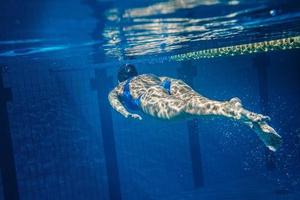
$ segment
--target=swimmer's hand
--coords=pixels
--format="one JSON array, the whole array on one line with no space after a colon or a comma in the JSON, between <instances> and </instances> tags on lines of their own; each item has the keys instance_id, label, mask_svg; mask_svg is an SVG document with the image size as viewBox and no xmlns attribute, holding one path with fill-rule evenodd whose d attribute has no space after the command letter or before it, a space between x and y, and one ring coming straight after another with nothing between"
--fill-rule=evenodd
<instances>
[{"instance_id":1,"label":"swimmer's hand","mask_svg":"<svg viewBox=\"0 0 300 200\"><path fill-rule=\"evenodd\" d=\"M136 114L129 113L126 117L126 118L130 117L136 119L142 120L142 117L140 115Z\"/></svg>"}]
</instances>

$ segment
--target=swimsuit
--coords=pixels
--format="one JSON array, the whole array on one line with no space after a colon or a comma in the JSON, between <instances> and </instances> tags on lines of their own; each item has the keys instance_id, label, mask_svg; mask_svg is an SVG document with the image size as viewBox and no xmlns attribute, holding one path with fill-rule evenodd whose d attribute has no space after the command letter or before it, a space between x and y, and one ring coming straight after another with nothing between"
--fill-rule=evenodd
<instances>
[{"instance_id":1,"label":"swimsuit","mask_svg":"<svg viewBox=\"0 0 300 200\"><path fill-rule=\"evenodd\" d=\"M128 79L125 84L124 87L122 95L120 95L120 98L123 104L124 105L128 108L134 110L139 110L140 108L140 102L141 96L144 94L140 95L137 99L134 99L130 93L130 89L129 84L131 80L132 79ZM159 85L167 91L170 96L171 92L170 94L171 85L171 81L167 79L166 79Z\"/></svg>"}]
</instances>

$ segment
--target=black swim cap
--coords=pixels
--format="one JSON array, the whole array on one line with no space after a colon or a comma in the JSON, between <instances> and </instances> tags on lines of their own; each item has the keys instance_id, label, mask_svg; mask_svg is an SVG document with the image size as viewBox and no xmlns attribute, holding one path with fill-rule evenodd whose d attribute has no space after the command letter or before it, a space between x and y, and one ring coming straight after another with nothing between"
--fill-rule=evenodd
<instances>
[{"instance_id":1,"label":"black swim cap","mask_svg":"<svg viewBox=\"0 0 300 200\"><path fill-rule=\"evenodd\" d=\"M122 66L121 66L118 72L118 81L121 82L122 82L128 79L138 75L137 71L134 65L130 64L126 64Z\"/></svg>"}]
</instances>

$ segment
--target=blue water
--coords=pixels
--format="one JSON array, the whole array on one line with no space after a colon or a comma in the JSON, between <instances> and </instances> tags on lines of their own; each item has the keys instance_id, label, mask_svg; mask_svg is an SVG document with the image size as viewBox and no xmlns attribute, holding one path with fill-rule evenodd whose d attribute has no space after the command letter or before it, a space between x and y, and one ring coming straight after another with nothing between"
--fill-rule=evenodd
<instances>
[{"instance_id":1,"label":"blue water","mask_svg":"<svg viewBox=\"0 0 300 200\"><path fill-rule=\"evenodd\" d=\"M0 199L49 200L67 199L140 200L214 200L218 199L239 200L300 200L300 105L300 90L299 49L256 54L179 62L169 62L164 57L204 49L276 39L300 35L300 4L295 1L254 1L190 0L160 1L156 0L142 1L133 0L124 2L120 0L28 1L16 0L0 4L0 65L1 69L0 90L0 164L1 168L0 185ZM247 127L227 119L211 118L196 118L192 120L162 121L143 115L143 121L135 121L124 118L110 107L107 98L107 93L117 85L116 72L122 63L134 63L140 73L150 73L182 79L203 95L215 100L228 100L233 97L239 97L246 109L269 115L272 119L271 124L283 138L283 143L277 152L273 153L266 149L255 133Z\"/></svg>"}]
</instances>

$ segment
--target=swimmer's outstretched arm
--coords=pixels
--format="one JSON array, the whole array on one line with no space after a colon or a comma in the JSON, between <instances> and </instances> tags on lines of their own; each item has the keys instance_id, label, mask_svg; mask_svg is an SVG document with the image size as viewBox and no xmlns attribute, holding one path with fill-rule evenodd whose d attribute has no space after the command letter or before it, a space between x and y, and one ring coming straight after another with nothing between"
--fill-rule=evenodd
<instances>
[{"instance_id":1,"label":"swimmer's outstretched arm","mask_svg":"<svg viewBox=\"0 0 300 200\"><path fill-rule=\"evenodd\" d=\"M119 96L123 90L122 87L123 87L122 85L118 85L117 87L112 90L109 94L108 99L110 103L113 108L114 109L125 117L127 118L129 117L133 117L131 118L142 120L142 117L137 114L135 114L128 112L121 102L120 103Z\"/></svg>"}]
</instances>

